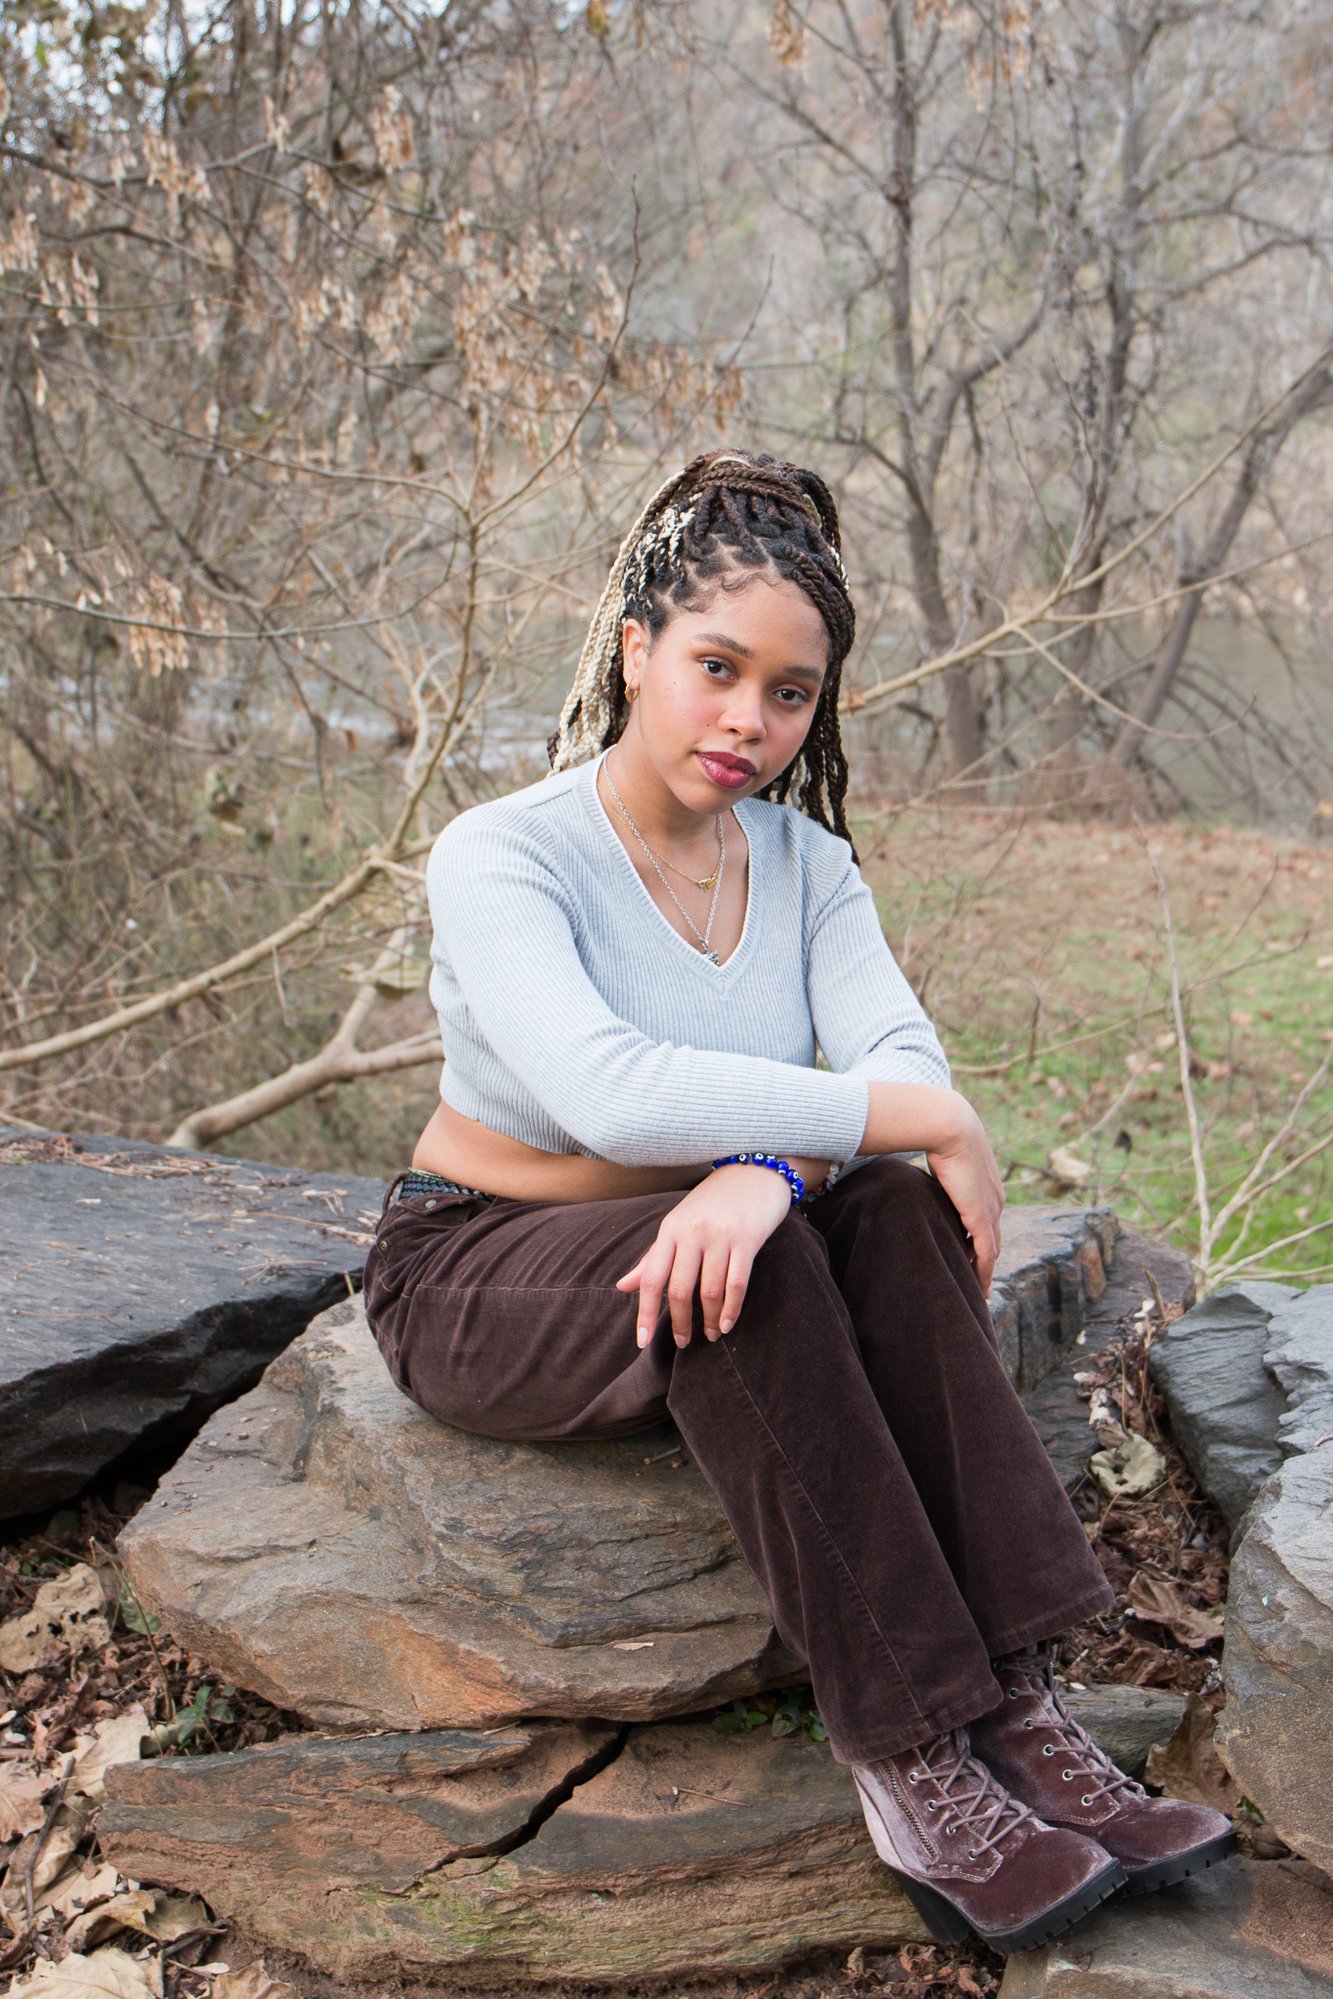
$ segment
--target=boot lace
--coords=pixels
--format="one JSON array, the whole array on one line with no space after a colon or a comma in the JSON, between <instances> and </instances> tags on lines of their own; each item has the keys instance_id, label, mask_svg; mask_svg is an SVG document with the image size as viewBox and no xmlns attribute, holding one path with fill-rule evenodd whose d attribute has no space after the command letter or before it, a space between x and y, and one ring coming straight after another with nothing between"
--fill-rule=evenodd
<instances>
[{"instance_id":1,"label":"boot lace","mask_svg":"<svg viewBox=\"0 0 1333 1999\"><path fill-rule=\"evenodd\" d=\"M964 1729L954 1729L921 1746L916 1753L946 1799L954 1817L942 1829L951 1836L965 1831L971 1835L970 1858L976 1859L997 1848L1019 1826L1035 1818L1033 1811L1005 1789L984 1764L971 1753L969 1738ZM918 1781L914 1772L908 1782Z\"/></svg>"},{"instance_id":2,"label":"boot lace","mask_svg":"<svg viewBox=\"0 0 1333 1999\"><path fill-rule=\"evenodd\" d=\"M1082 1775L1090 1785L1080 1798L1085 1808L1104 1798L1125 1802L1149 1796L1143 1787L1121 1770L1067 1709L1056 1681L1049 1649L1030 1655L1014 1655L1001 1663L1020 1676L1027 1692L1041 1703L1043 1711L1041 1724L1030 1718L1025 1727L1044 1726L1057 1736L1057 1745L1048 1745L1043 1753L1050 1756L1062 1752L1075 1758L1074 1765L1061 1773L1067 1781ZM1010 1697L1019 1698L1021 1689L1010 1689Z\"/></svg>"}]
</instances>

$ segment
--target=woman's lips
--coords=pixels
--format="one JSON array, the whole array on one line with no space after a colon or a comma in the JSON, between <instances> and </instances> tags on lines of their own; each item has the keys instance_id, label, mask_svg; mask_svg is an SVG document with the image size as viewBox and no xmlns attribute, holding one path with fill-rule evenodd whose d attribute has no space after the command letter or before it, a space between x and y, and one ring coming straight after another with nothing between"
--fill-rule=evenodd
<instances>
[{"instance_id":1,"label":"woman's lips","mask_svg":"<svg viewBox=\"0 0 1333 1999\"><path fill-rule=\"evenodd\" d=\"M756 773L753 767L740 760L733 760L706 753L697 753L699 761L711 781L727 789L736 790L743 787L752 780Z\"/></svg>"}]
</instances>

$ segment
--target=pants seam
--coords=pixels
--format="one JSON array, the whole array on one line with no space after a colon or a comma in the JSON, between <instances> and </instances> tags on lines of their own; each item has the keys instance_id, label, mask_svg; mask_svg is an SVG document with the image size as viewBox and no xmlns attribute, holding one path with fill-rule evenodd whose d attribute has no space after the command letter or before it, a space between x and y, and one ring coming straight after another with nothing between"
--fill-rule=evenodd
<instances>
[{"instance_id":1,"label":"pants seam","mask_svg":"<svg viewBox=\"0 0 1333 1999\"><path fill-rule=\"evenodd\" d=\"M733 1355L724 1342L720 1342L735 1380L788 1477L806 1506L834 1559L866 1616L894 1676L918 1717L925 1721L914 1691L905 1677L896 1655L867 1598L800 1475L774 1432L740 1372Z\"/></svg>"}]
</instances>

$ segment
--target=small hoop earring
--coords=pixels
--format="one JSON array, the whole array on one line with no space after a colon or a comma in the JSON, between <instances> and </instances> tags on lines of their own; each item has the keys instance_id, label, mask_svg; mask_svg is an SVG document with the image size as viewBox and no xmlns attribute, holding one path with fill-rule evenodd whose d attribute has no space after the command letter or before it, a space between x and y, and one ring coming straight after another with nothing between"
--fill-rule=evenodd
<instances>
[{"instance_id":1,"label":"small hoop earring","mask_svg":"<svg viewBox=\"0 0 1333 1999\"><path fill-rule=\"evenodd\" d=\"M637 698L639 690L635 687L632 687L627 685L625 689L625 696L626 702L632 704Z\"/></svg>"}]
</instances>

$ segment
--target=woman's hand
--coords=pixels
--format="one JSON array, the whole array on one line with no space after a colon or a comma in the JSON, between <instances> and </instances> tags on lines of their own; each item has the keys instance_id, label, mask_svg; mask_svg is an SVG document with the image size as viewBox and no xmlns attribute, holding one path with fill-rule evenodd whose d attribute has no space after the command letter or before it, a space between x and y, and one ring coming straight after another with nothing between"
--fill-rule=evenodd
<instances>
[{"instance_id":1,"label":"woman's hand","mask_svg":"<svg viewBox=\"0 0 1333 1999\"><path fill-rule=\"evenodd\" d=\"M989 1300L993 1273L1000 1249L1000 1216L1006 1197L995 1157L979 1117L965 1099L957 1098L959 1112L954 1133L933 1147L925 1148L928 1166L954 1205L971 1240L972 1258L984 1296Z\"/></svg>"},{"instance_id":2,"label":"woman's hand","mask_svg":"<svg viewBox=\"0 0 1333 1999\"><path fill-rule=\"evenodd\" d=\"M791 1209L791 1195L787 1179L772 1169L747 1164L721 1167L689 1191L664 1217L653 1245L616 1284L617 1290L638 1290L637 1345L645 1348L653 1338L663 1294L668 1298L675 1343L683 1349L692 1336L694 1294L698 1288L707 1339L714 1341L731 1330L741 1310L755 1255Z\"/></svg>"}]
</instances>

